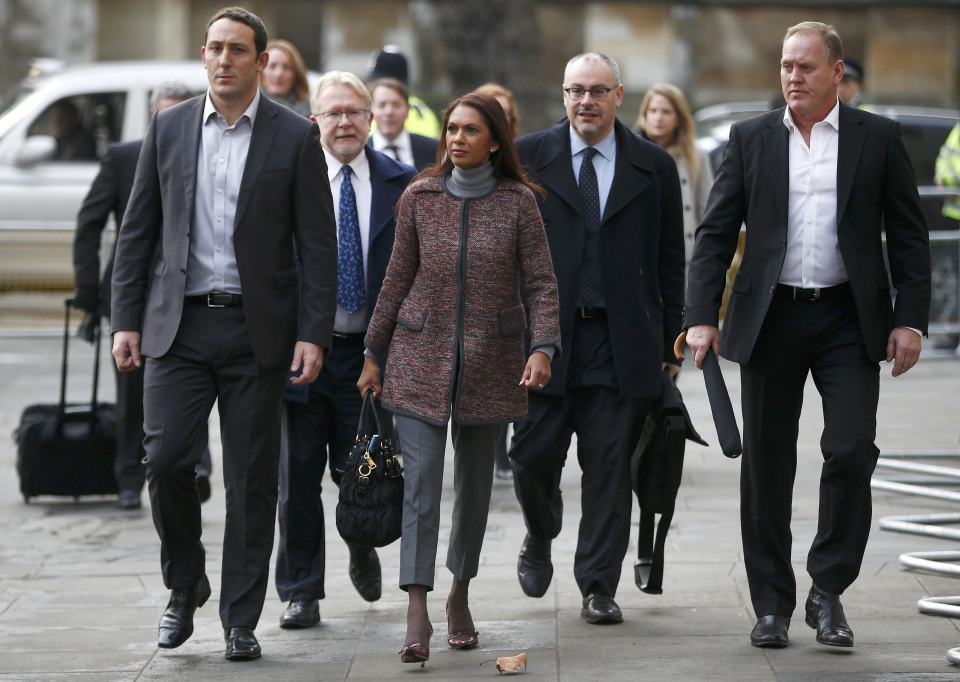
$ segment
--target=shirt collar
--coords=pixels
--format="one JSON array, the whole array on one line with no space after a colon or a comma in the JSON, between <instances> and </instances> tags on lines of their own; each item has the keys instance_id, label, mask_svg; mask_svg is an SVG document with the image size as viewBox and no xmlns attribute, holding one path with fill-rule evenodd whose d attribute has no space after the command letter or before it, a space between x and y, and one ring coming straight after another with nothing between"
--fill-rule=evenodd
<instances>
[{"instance_id":1,"label":"shirt collar","mask_svg":"<svg viewBox=\"0 0 960 682\"><path fill-rule=\"evenodd\" d=\"M383 149L389 146L394 146L400 149L410 148L410 141L409 134L406 130L402 130L400 134L392 141L388 141L385 137L378 129L373 132L374 141L374 145L376 148Z\"/></svg>"},{"instance_id":2,"label":"shirt collar","mask_svg":"<svg viewBox=\"0 0 960 682\"><path fill-rule=\"evenodd\" d=\"M616 149L615 128L611 130L609 134L599 142L593 145L588 145L579 137L571 126L569 130L571 146L571 155L575 156L580 153L588 146L593 146L600 155L608 161L612 159L615 153Z\"/></svg>"},{"instance_id":3,"label":"shirt collar","mask_svg":"<svg viewBox=\"0 0 960 682\"><path fill-rule=\"evenodd\" d=\"M249 121L251 128L255 121L259 106L261 94L258 89L252 101L238 120L238 124L245 116ZM215 113L220 115L213 103L208 89L206 94L202 120L205 124L210 120L210 116Z\"/></svg>"},{"instance_id":4,"label":"shirt collar","mask_svg":"<svg viewBox=\"0 0 960 682\"><path fill-rule=\"evenodd\" d=\"M361 148L361 152L348 164L351 168L353 173L359 178L368 178L370 174L369 165L365 151ZM327 165L328 173L328 181L331 182L341 173L341 169L345 164L342 163L325 149L323 149Z\"/></svg>"},{"instance_id":5,"label":"shirt collar","mask_svg":"<svg viewBox=\"0 0 960 682\"><path fill-rule=\"evenodd\" d=\"M822 122L824 122L831 126L834 130L839 131L839 98L834 106ZM792 114L789 106L786 106L783 118L783 123L791 133L795 130L796 126L792 117Z\"/></svg>"}]
</instances>

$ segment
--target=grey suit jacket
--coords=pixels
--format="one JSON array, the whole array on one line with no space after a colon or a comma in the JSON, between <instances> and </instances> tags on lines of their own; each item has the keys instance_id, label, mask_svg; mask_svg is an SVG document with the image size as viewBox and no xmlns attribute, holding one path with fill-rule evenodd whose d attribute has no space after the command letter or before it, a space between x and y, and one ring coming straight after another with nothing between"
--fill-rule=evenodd
<instances>
[{"instance_id":1,"label":"grey suit jacket","mask_svg":"<svg viewBox=\"0 0 960 682\"><path fill-rule=\"evenodd\" d=\"M296 339L330 347L336 303L337 241L332 201L317 125L262 96L253 130L240 188L234 230L234 243L243 297L243 306L253 350L258 364L274 367L288 363ZM168 351L176 335L182 313L193 217L204 95L157 113L144 141L133 188L117 244L112 286L112 331L141 331L141 353L158 358ZM302 264L298 277L294 254L294 242Z\"/></svg>"}]
</instances>

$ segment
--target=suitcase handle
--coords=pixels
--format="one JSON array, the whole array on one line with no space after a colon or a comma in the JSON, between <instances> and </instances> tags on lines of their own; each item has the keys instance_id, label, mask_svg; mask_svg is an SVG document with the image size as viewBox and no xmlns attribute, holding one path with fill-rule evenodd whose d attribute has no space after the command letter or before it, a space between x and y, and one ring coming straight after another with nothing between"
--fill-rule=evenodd
<instances>
[{"instance_id":1,"label":"suitcase handle","mask_svg":"<svg viewBox=\"0 0 960 682\"><path fill-rule=\"evenodd\" d=\"M66 407L67 374L70 325L70 310L75 304L75 300L68 297L65 301L65 317L63 339L60 385L59 414L60 418L58 422L62 424L65 416ZM101 326L98 319L98 323L94 329L94 357L91 402L91 427L95 427L100 363L101 337Z\"/></svg>"}]
</instances>

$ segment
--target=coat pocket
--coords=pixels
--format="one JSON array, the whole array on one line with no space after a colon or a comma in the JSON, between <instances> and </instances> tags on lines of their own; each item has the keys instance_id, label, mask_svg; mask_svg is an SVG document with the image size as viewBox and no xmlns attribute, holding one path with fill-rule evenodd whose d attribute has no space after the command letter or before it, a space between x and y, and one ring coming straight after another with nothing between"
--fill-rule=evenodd
<instances>
[{"instance_id":1,"label":"coat pocket","mask_svg":"<svg viewBox=\"0 0 960 682\"><path fill-rule=\"evenodd\" d=\"M525 324L524 311L522 304L502 310L498 313L499 330L501 335L509 337L519 335L523 333Z\"/></svg>"},{"instance_id":2,"label":"coat pocket","mask_svg":"<svg viewBox=\"0 0 960 682\"><path fill-rule=\"evenodd\" d=\"M401 327L410 331L419 332L423 330L428 311L425 309L417 310L412 306L405 305L400 308L397 318L397 324Z\"/></svg>"},{"instance_id":3,"label":"coat pocket","mask_svg":"<svg viewBox=\"0 0 960 682\"><path fill-rule=\"evenodd\" d=\"M738 273L732 285L733 290L743 294L749 294L751 290L751 280L748 274L741 270Z\"/></svg>"}]
</instances>

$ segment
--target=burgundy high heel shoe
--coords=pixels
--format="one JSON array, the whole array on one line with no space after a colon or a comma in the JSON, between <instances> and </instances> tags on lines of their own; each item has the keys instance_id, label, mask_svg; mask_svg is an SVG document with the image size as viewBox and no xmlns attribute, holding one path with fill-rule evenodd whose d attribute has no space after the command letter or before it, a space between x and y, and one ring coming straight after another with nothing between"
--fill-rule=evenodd
<instances>
[{"instance_id":1,"label":"burgundy high heel shoe","mask_svg":"<svg viewBox=\"0 0 960 682\"><path fill-rule=\"evenodd\" d=\"M424 642L417 641L403 646L399 652L401 663L420 663L421 667L425 667L425 663L429 658L430 653L429 638L433 633L433 627L429 624L428 640Z\"/></svg>"},{"instance_id":2,"label":"burgundy high heel shoe","mask_svg":"<svg viewBox=\"0 0 960 682\"><path fill-rule=\"evenodd\" d=\"M462 650L475 649L478 645L478 639L479 633L475 630L469 631L469 630L454 632L449 632L449 614L448 617L448 634L447 641L450 648Z\"/></svg>"}]
</instances>

